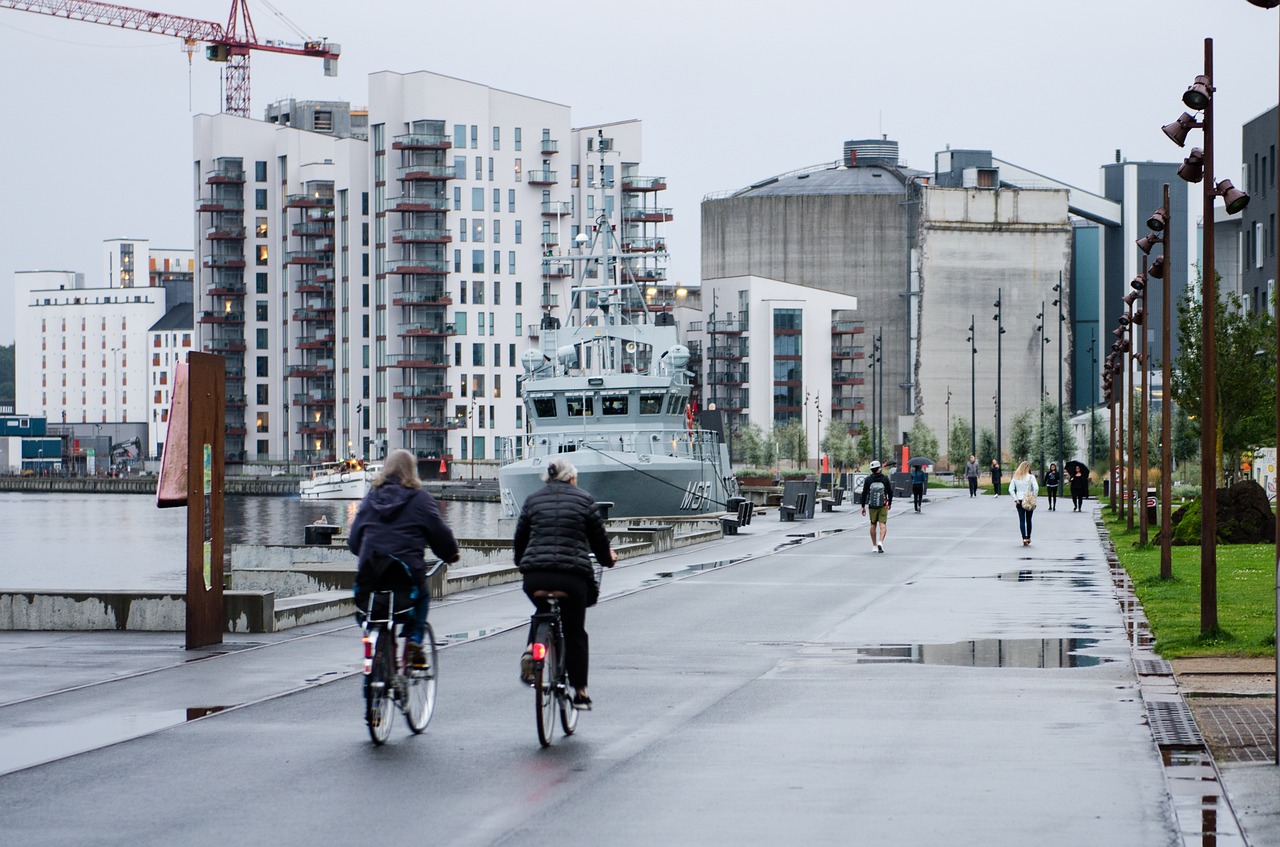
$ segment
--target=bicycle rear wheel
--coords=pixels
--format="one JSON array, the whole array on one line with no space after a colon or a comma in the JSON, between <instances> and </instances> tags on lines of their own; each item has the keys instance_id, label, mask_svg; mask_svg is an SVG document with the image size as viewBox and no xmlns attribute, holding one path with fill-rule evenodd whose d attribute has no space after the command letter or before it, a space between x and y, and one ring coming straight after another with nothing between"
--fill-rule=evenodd
<instances>
[{"instance_id":1,"label":"bicycle rear wheel","mask_svg":"<svg viewBox=\"0 0 1280 847\"><path fill-rule=\"evenodd\" d=\"M566 736L570 736L575 732L578 719L578 710L572 706L573 688L569 685L567 673L561 673L560 684L557 689L561 728Z\"/></svg>"},{"instance_id":2,"label":"bicycle rear wheel","mask_svg":"<svg viewBox=\"0 0 1280 847\"><path fill-rule=\"evenodd\" d=\"M394 639L390 631L383 629L378 634L378 642L371 671L365 681L366 722L370 736L375 745L382 745L389 739L393 717L392 689L396 672L394 650Z\"/></svg>"},{"instance_id":3,"label":"bicycle rear wheel","mask_svg":"<svg viewBox=\"0 0 1280 847\"><path fill-rule=\"evenodd\" d=\"M427 623L424 628L422 647L427 655L428 665L426 669L406 668L407 682L407 699L404 705L404 713L410 729L415 734L420 734L425 730L432 716L436 699L436 685L438 670L438 655L432 627Z\"/></svg>"},{"instance_id":4,"label":"bicycle rear wheel","mask_svg":"<svg viewBox=\"0 0 1280 847\"><path fill-rule=\"evenodd\" d=\"M544 624L538 627L535 643L545 645L546 650L544 659L541 663L535 662L534 669L534 683L537 729L540 743L544 748L552 744L555 722L556 699L555 692L555 671L558 657L556 653L554 640L551 635L550 626Z\"/></svg>"}]
</instances>

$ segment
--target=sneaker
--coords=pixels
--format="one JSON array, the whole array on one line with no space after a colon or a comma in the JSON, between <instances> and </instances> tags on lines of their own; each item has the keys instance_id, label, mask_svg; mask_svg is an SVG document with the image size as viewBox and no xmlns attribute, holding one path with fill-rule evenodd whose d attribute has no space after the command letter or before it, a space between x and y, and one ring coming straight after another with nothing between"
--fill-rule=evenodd
<instances>
[{"instance_id":1,"label":"sneaker","mask_svg":"<svg viewBox=\"0 0 1280 847\"><path fill-rule=\"evenodd\" d=\"M591 698L584 694L580 693L575 693L572 702L573 708L580 711L588 711L592 710L593 704Z\"/></svg>"},{"instance_id":2,"label":"sneaker","mask_svg":"<svg viewBox=\"0 0 1280 847\"><path fill-rule=\"evenodd\" d=\"M876 545L876 549L878 553L883 553L884 551L883 544L881 543L877 543Z\"/></svg>"},{"instance_id":3,"label":"sneaker","mask_svg":"<svg viewBox=\"0 0 1280 847\"><path fill-rule=\"evenodd\" d=\"M426 654L421 643L411 641L407 641L405 648L405 662L407 666L416 669L426 669L429 665Z\"/></svg>"},{"instance_id":4,"label":"sneaker","mask_svg":"<svg viewBox=\"0 0 1280 847\"><path fill-rule=\"evenodd\" d=\"M535 685L535 680L533 674L533 657L531 651L525 651L520 658L520 680L523 685L530 686Z\"/></svg>"}]
</instances>

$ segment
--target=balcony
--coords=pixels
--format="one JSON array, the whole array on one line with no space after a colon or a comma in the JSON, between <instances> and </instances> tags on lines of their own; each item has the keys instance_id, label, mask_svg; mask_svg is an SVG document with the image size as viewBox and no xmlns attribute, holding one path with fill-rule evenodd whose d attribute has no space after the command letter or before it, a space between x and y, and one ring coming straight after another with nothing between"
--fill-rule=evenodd
<instances>
[{"instance_id":1,"label":"balcony","mask_svg":"<svg viewBox=\"0 0 1280 847\"><path fill-rule=\"evenodd\" d=\"M334 342L334 335L331 328L327 331L318 332L313 335L303 335L298 337L295 342L295 346L299 349L326 349L332 347Z\"/></svg>"},{"instance_id":2,"label":"balcony","mask_svg":"<svg viewBox=\"0 0 1280 847\"><path fill-rule=\"evenodd\" d=\"M311 406L315 405L326 406L332 406L335 402L335 392L331 389L318 389L307 392L299 393L293 396L293 404L296 406Z\"/></svg>"},{"instance_id":3,"label":"balcony","mask_svg":"<svg viewBox=\"0 0 1280 847\"><path fill-rule=\"evenodd\" d=\"M205 291L210 297L223 297L240 298L244 296L246 292L246 286L242 283L235 283L226 282L222 283L216 283Z\"/></svg>"},{"instance_id":4,"label":"balcony","mask_svg":"<svg viewBox=\"0 0 1280 847\"><path fill-rule=\"evenodd\" d=\"M456 172L453 164L433 163L416 163L402 166L397 169L397 178L402 181L419 180L447 180L456 178Z\"/></svg>"},{"instance_id":5,"label":"balcony","mask_svg":"<svg viewBox=\"0 0 1280 847\"><path fill-rule=\"evenodd\" d=\"M419 337L423 336L430 337L438 336L442 337L455 335L454 325L441 322L416 322L399 324L397 334L401 337Z\"/></svg>"},{"instance_id":6,"label":"balcony","mask_svg":"<svg viewBox=\"0 0 1280 847\"><path fill-rule=\"evenodd\" d=\"M648 266L630 269L635 280L640 283L665 281L666 277L666 268Z\"/></svg>"},{"instance_id":7,"label":"balcony","mask_svg":"<svg viewBox=\"0 0 1280 847\"><path fill-rule=\"evenodd\" d=\"M223 311L206 311L202 312L199 322L203 324L244 324L244 313L240 311L235 311L225 310Z\"/></svg>"},{"instance_id":8,"label":"balcony","mask_svg":"<svg viewBox=\"0 0 1280 847\"><path fill-rule=\"evenodd\" d=\"M228 166L223 166L210 171L206 175L206 183L211 185L216 184L243 184L245 181L245 172L242 167Z\"/></svg>"},{"instance_id":9,"label":"balcony","mask_svg":"<svg viewBox=\"0 0 1280 847\"><path fill-rule=\"evenodd\" d=\"M397 150L410 149L428 149L443 150L451 148L453 142L447 135L436 133L410 133L394 137L392 147Z\"/></svg>"},{"instance_id":10,"label":"balcony","mask_svg":"<svg viewBox=\"0 0 1280 847\"><path fill-rule=\"evenodd\" d=\"M331 208L334 204L334 196L330 193L314 192L309 194L291 194L286 197L285 208Z\"/></svg>"},{"instance_id":11,"label":"balcony","mask_svg":"<svg viewBox=\"0 0 1280 847\"><path fill-rule=\"evenodd\" d=\"M865 347L832 347L832 354L833 359L861 359L865 358Z\"/></svg>"},{"instance_id":12,"label":"balcony","mask_svg":"<svg viewBox=\"0 0 1280 847\"><path fill-rule=\"evenodd\" d=\"M708 321L706 325L707 331L712 334L739 334L748 330L747 321L740 319L734 319L730 320L724 320Z\"/></svg>"},{"instance_id":13,"label":"balcony","mask_svg":"<svg viewBox=\"0 0 1280 847\"><path fill-rule=\"evenodd\" d=\"M860 411L866 408L862 398L844 397L833 397L831 403L831 409L834 411Z\"/></svg>"},{"instance_id":14,"label":"balcony","mask_svg":"<svg viewBox=\"0 0 1280 847\"><path fill-rule=\"evenodd\" d=\"M219 196L215 197L201 198L198 202L196 211L205 212L244 211L244 197L234 196Z\"/></svg>"},{"instance_id":15,"label":"balcony","mask_svg":"<svg viewBox=\"0 0 1280 847\"><path fill-rule=\"evenodd\" d=\"M322 377L332 375L334 371L334 359L320 359L313 362L293 365L287 369L286 376L292 378Z\"/></svg>"},{"instance_id":16,"label":"balcony","mask_svg":"<svg viewBox=\"0 0 1280 847\"><path fill-rule=\"evenodd\" d=\"M398 368L424 368L443 369L449 367L447 357L441 353L432 354L429 350L389 355L387 359L388 366Z\"/></svg>"},{"instance_id":17,"label":"balcony","mask_svg":"<svg viewBox=\"0 0 1280 847\"><path fill-rule=\"evenodd\" d=\"M399 428L403 430L438 430L461 429L466 428L466 421L453 418L441 417L412 416L399 418Z\"/></svg>"},{"instance_id":18,"label":"balcony","mask_svg":"<svg viewBox=\"0 0 1280 847\"><path fill-rule=\"evenodd\" d=\"M424 290L408 289L392 295L392 306L443 306L452 305L453 301L442 287L434 290L430 289Z\"/></svg>"},{"instance_id":19,"label":"balcony","mask_svg":"<svg viewBox=\"0 0 1280 847\"><path fill-rule=\"evenodd\" d=\"M410 385L397 388L392 395L392 399L403 400L445 400L450 399L455 395L442 383L438 385Z\"/></svg>"},{"instance_id":20,"label":"balcony","mask_svg":"<svg viewBox=\"0 0 1280 847\"><path fill-rule=\"evenodd\" d=\"M407 195L388 199L388 210L402 212L445 212L449 210L449 199L443 196L411 196Z\"/></svg>"},{"instance_id":21,"label":"balcony","mask_svg":"<svg viewBox=\"0 0 1280 847\"><path fill-rule=\"evenodd\" d=\"M729 385L743 385L749 383L749 372L744 369L741 370L732 369L721 371L712 371L708 377L708 384Z\"/></svg>"},{"instance_id":22,"label":"balcony","mask_svg":"<svg viewBox=\"0 0 1280 847\"><path fill-rule=\"evenodd\" d=\"M545 169L540 169L536 170L531 170L526 172L526 182L533 185L552 185L558 183L558 175L556 171Z\"/></svg>"},{"instance_id":23,"label":"balcony","mask_svg":"<svg viewBox=\"0 0 1280 847\"><path fill-rule=\"evenodd\" d=\"M304 435L328 435L334 433L334 423L333 419L322 419L318 421L303 422L297 429L297 433Z\"/></svg>"},{"instance_id":24,"label":"balcony","mask_svg":"<svg viewBox=\"0 0 1280 847\"><path fill-rule=\"evenodd\" d=\"M713 359L728 359L733 360L745 358L747 355L746 346L736 345L734 346L713 346L709 348L708 354L708 358Z\"/></svg>"},{"instance_id":25,"label":"balcony","mask_svg":"<svg viewBox=\"0 0 1280 847\"><path fill-rule=\"evenodd\" d=\"M392 243L448 243L452 241L450 230L437 228L408 228L393 232Z\"/></svg>"},{"instance_id":26,"label":"balcony","mask_svg":"<svg viewBox=\"0 0 1280 847\"><path fill-rule=\"evenodd\" d=\"M215 226L205 230L205 238L209 240L243 240L246 234L246 230L244 226Z\"/></svg>"},{"instance_id":27,"label":"balcony","mask_svg":"<svg viewBox=\"0 0 1280 847\"><path fill-rule=\"evenodd\" d=\"M658 237L635 237L629 238L623 237L621 245L622 251L628 253L666 252L665 239Z\"/></svg>"},{"instance_id":28,"label":"balcony","mask_svg":"<svg viewBox=\"0 0 1280 847\"><path fill-rule=\"evenodd\" d=\"M332 238L334 231L334 222L330 217L317 220L302 221L294 224L291 229L291 235L302 237L323 237Z\"/></svg>"},{"instance_id":29,"label":"balcony","mask_svg":"<svg viewBox=\"0 0 1280 847\"><path fill-rule=\"evenodd\" d=\"M558 153L558 141L551 139L542 139L540 148L542 155L552 155Z\"/></svg>"},{"instance_id":30,"label":"balcony","mask_svg":"<svg viewBox=\"0 0 1280 847\"><path fill-rule=\"evenodd\" d=\"M632 207L623 209L622 217L625 222L648 223L669 222L673 220L673 215L670 207L660 208L656 207L652 208Z\"/></svg>"},{"instance_id":31,"label":"balcony","mask_svg":"<svg viewBox=\"0 0 1280 847\"><path fill-rule=\"evenodd\" d=\"M832 335L847 334L860 334L865 332L865 323L862 321L854 321L841 320L832 322Z\"/></svg>"},{"instance_id":32,"label":"balcony","mask_svg":"<svg viewBox=\"0 0 1280 847\"><path fill-rule=\"evenodd\" d=\"M441 275L449 273L449 264L447 260L443 259L413 258L404 258L399 260L387 262L386 272L392 274L420 274Z\"/></svg>"},{"instance_id":33,"label":"balcony","mask_svg":"<svg viewBox=\"0 0 1280 847\"><path fill-rule=\"evenodd\" d=\"M572 203L568 201L544 201L541 205L541 214L545 216L553 216L555 217L569 215L572 213Z\"/></svg>"},{"instance_id":34,"label":"balcony","mask_svg":"<svg viewBox=\"0 0 1280 847\"><path fill-rule=\"evenodd\" d=\"M207 268L245 268L246 262L243 253L222 253L212 255L203 262L203 266Z\"/></svg>"},{"instance_id":35,"label":"balcony","mask_svg":"<svg viewBox=\"0 0 1280 847\"><path fill-rule=\"evenodd\" d=\"M667 186L665 177L622 176L621 190L625 192L648 192L665 190Z\"/></svg>"},{"instance_id":36,"label":"balcony","mask_svg":"<svg viewBox=\"0 0 1280 847\"><path fill-rule=\"evenodd\" d=\"M832 371L832 381L833 385L863 385L866 381L865 377L862 373L837 369Z\"/></svg>"},{"instance_id":37,"label":"balcony","mask_svg":"<svg viewBox=\"0 0 1280 847\"><path fill-rule=\"evenodd\" d=\"M232 353L243 353L246 349L246 345L244 339L228 338L221 339L210 339L206 344L206 349L208 352L221 354Z\"/></svg>"},{"instance_id":38,"label":"balcony","mask_svg":"<svg viewBox=\"0 0 1280 847\"><path fill-rule=\"evenodd\" d=\"M560 304L560 297L557 293L552 295L543 295L540 299L540 306L545 309L555 308L559 308Z\"/></svg>"},{"instance_id":39,"label":"balcony","mask_svg":"<svg viewBox=\"0 0 1280 847\"><path fill-rule=\"evenodd\" d=\"M572 262L567 260L543 260L541 266L541 273L543 277L552 278L561 278L573 276Z\"/></svg>"},{"instance_id":40,"label":"balcony","mask_svg":"<svg viewBox=\"0 0 1280 847\"><path fill-rule=\"evenodd\" d=\"M295 309L293 313L293 320L304 323L315 322L332 322L334 319L334 309L331 307L327 309L311 309L303 308Z\"/></svg>"},{"instance_id":41,"label":"balcony","mask_svg":"<svg viewBox=\"0 0 1280 847\"><path fill-rule=\"evenodd\" d=\"M541 245L544 250L548 248L553 248L558 246L560 242L559 233L548 231L541 232Z\"/></svg>"},{"instance_id":42,"label":"balcony","mask_svg":"<svg viewBox=\"0 0 1280 847\"><path fill-rule=\"evenodd\" d=\"M285 255L285 264L306 264L321 263L330 264L333 260L333 241L324 244L316 245L316 249L306 250L287 251Z\"/></svg>"}]
</instances>

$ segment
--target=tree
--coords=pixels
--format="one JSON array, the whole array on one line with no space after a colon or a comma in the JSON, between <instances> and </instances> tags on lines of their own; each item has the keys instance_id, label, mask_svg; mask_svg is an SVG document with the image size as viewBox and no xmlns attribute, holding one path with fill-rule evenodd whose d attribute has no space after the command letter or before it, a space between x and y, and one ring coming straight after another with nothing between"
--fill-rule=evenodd
<instances>
[{"instance_id":1,"label":"tree","mask_svg":"<svg viewBox=\"0 0 1280 847\"><path fill-rule=\"evenodd\" d=\"M924 423L922 418L916 416L909 434L910 451L912 456L921 455L936 462L940 461L940 447L936 436L930 428Z\"/></svg>"},{"instance_id":2,"label":"tree","mask_svg":"<svg viewBox=\"0 0 1280 847\"><path fill-rule=\"evenodd\" d=\"M980 430L978 439L979 459L980 468L988 468L993 460L998 460L995 434L992 429L985 427Z\"/></svg>"},{"instance_id":3,"label":"tree","mask_svg":"<svg viewBox=\"0 0 1280 847\"><path fill-rule=\"evenodd\" d=\"M1105 466L1108 460L1109 440L1107 429L1109 425L1109 415L1104 415L1095 408L1092 412L1092 420L1087 437L1090 442L1088 453L1087 463L1090 468L1100 468Z\"/></svg>"},{"instance_id":4,"label":"tree","mask_svg":"<svg viewBox=\"0 0 1280 847\"><path fill-rule=\"evenodd\" d=\"M1274 440L1275 415L1274 400L1276 387L1274 326L1269 316L1249 313L1238 296L1229 294L1219 297L1216 313L1214 386L1216 402L1216 420L1208 423L1214 427L1216 485L1222 485L1224 460L1235 468L1244 449ZM1189 290L1178 306L1178 328L1182 347L1176 365L1171 387L1173 398L1179 407L1189 410L1201 409L1201 376L1204 370L1202 343L1202 304Z\"/></svg>"},{"instance_id":5,"label":"tree","mask_svg":"<svg viewBox=\"0 0 1280 847\"><path fill-rule=\"evenodd\" d=\"M798 466L806 461L808 452L807 437L802 424L798 419L793 419L782 425L775 427L774 434L777 440L780 458L790 458Z\"/></svg>"},{"instance_id":6,"label":"tree","mask_svg":"<svg viewBox=\"0 0 1280 847\"><path fill-rule=\"evenodd\" d=\"M1036 458L1032 453L1038 453L1035 443L1036 439L1036 431L1035 410L1025 408L1013 417L1010 428L1010 444L1011 458L1015 463Z\"/></svg>"},{"instance_id":7,"label":"tree","mask_svg":"<svg viewBox=\"0 0 1280 847\"><path fill-rule=\"evenodd\" d=\"M1174 461L1179 464L1193 461L1199 456L1200 442L1200 433L1198 421L1191 419L1181 405L1175 405L1172 411L1173 434L1172 449Z\"/></svg>"},{"instance_id":8,"label":"tree","mask_svg":"<svg viewBox=\"0 0 1280 847\"><path fill-rule=\"evenodd\" d=\"M1075 455L1077 446L1074 434L1064 423L1062 434L1063 439L1062 456L1058 456L1058 406L1046 399L1041 410L1039 432L1037 442L1039 446L1037 455L1029 458L1037 462L1043 454L1046 469L1049 463L1058 462L1060 467L1067 457Z\"/></svg>"},{"instance_id":9,"label":"tree","mask_svg":"<svg viewBox=\"0 0 1280 847\"><path fill-rule=\"evenodd\" d=\"M856 442L856 461L860 464L871 459L880 459L882 462L889 452L882 435L878 447L872 444L870 429L865 427Z\"/></svg>"},{"instance_id":10,"label":"tree","mask_svg":"<svg viewBox=\"0 0 1280 847\"><path fill-rule=\"evenodd\" d=\"M759 426L753 423L749 423L734 432L734 447L739 459L748 467L762 468L770 465L773 458L770 452L766 450L765 441L765 436Z\"/></svg>"},{"instance_id":11,"label":"tree","mask_svg":"<svg viewBox=\"0 0 1280 847\"><path fill-rule=\"evenodd\" d=\"M972 444L972 432L969 422L961 418L957 418L952 425L948 440L948 462L952 468L963 467L967 462L967 456L970 455Z\"/></svg>"},{"instance_id":12,"label":"tree","mask_svg":"<svg viewBox=\"0 0 1280 847\"><path fill-rule=\"evenodd\" d=\"M837 421L830 421L827 426L827 430L821 442L821 449L827 454L834 470L840 470L853 464L856 451L854 441L847 428L845 423Z\"/></svg>"}]
</instances>

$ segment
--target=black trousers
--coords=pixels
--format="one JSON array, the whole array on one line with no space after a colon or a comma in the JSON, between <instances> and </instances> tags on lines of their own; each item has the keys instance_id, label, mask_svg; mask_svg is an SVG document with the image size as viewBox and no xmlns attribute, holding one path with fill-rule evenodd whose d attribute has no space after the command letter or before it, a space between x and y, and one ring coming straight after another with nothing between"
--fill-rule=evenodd
<instances>
[{"instance_id":1,"label":"black trousers","mask_svg":"<svg viewBox=\"0 0 1280 847\"><path fill-rule=\"evenodd\" d=\"M1083 491L1079 491L1073 488L1071 491L1072 501L1074 509L1078 511L1082 508L1085 497L1085 493Z\"/></svg>"},{"instance_id":2,"label":"black trousers","mask_svg":"<svg viewBox=\"0 0 1280 847\"><path fill-rule=\"evenodd\" d=\"M571 685L576 689L585 689L588 683L589 657L589 641L585 626L585 621L588 593L587 576L563 571L537 571L523 574L523 590L540 612L547 610L546 600L532 598L533 592L541 590L566 592L569 596L559 602L566 643L566 666ZM536 623L531 621L528 643L532 643L536 635Z\"/></svg>"},{"instance_id":3,"label":"black trousers","mask_svg":"<svg viewBox=\"0 0 1280 847\"><path fill-rule=\"evenodd\" d=\"M913 504L916 511L920 510L922 503L922 499L925 487L923 483L912 483L913 499Z\"/></svg>"},{"instance_id":4,"label":"black trousers","mask_svg":"<svg viewBox=\"0 0 1280 847\"><path fill-rule=\"evenodd\" d=\"M978 481L976 477L969 477L968 481L970 496L975 498L977 495L978 485Z\"/></svg>"},{"instance_id":5,"label":"black trousers","mask_svg":"<svg viewBox=\"0 0 1280 847\"><path fill-rule=\"evenodd\" d=\"M1058 486L1046 486L1048 498L1048 506L1051 510L1056 508L1056 504L1058 497Z\"/></svg>"}]
</instances>

